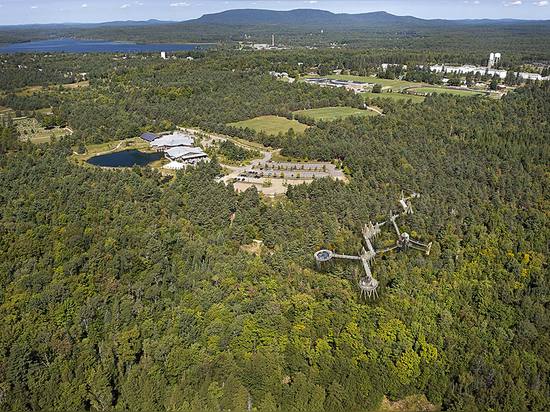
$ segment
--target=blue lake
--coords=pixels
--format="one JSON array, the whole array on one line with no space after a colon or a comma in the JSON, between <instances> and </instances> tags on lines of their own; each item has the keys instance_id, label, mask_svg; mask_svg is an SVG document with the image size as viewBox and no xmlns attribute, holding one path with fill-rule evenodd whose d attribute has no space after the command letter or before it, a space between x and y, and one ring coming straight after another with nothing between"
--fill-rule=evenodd
<instances>
[{"instance_id":1,"label":"blue lake","mask_svg":"<svg viewBox=\"0 0 550 412\"><path fill-rule=\"evenodd\" d=\"M147 44L124 42L118 42L94 40L56 39L54 40L45 40L20 43L15 43L4 46L0 46L0 53L51 53L56 52L79 53L148 53L164 51L169 52L198 50L212 47L212 44L187 44L157 43Z\"/></svg>"},{"instance_id":2,"label":"blue lake","mask_svg":"<svg viewBox=\"0 0 550 412\"><path fill-rule=\"evenodd\" d=\"M131 167L135 165L140 166L145 166L162 158L164 153L145 153L135 149L122 151L95 156L89 159L87 163L97 166L106 167Z\"/></svg>"}]
</instances>

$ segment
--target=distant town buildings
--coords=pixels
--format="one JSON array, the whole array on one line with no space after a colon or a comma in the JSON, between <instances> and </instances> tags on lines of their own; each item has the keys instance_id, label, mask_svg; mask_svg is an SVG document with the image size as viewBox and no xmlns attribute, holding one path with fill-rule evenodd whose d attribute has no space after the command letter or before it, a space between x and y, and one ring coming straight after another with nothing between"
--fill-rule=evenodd
<instances>
[{"instance_id":1,"label":"distant town buildings","mask_svg":"<svg viewBox=\"0 0 550 412\"><path fill-rule=\"evenodd\" d=\"M481 75L497 76L502 79L506 78L507 72L506 70L502 70L492 69L485 67L469 65L456 66L436 65L430 66L430 71L437 73L454 74L474 74L478 73Z\"/></svg>"},{"instance_id":2,"label":"distant town buildings","mask_svg":"<svg viewBox=\"0 0 550 412\"><path fill-rule=\"evenodd\" d=\"M278 79L282 79L288 81L289 83L293 83L295 80L295 78L290 77L288 73L286 72L282 72L270 71L269 74L274 77Z\"/></svg>"},{"instance_id":3,"label":"distant town buildings","mask_svg":"<svg viewBox=\"0 0 550 412\"><path fill-rule=\"evenodd\" d=\"M272 34L271 38L271 42L270 44L266 43L256 43L240 42L240 49L244 49L251 48L255 50L282 50L287 49L287 47L280 44L278 45L276 44L275 35L276 34ZM249 39L251 37L245 34L245 39Z\"/></svg>"},{"instance_id":4,"label":"distant town buildings","mask_svg":"<svg viewBox=\"0 0 550 412\"><path fill-rule=\"evenodd\" d=\"M253 45L252 43L252 48L256 50L267 50L271 48L272 47L268 44L264 43L254 43Z\"/></svg>"},{"instance_id":5,"label":"distant town buildings","mask_svg":"<svg viewBox=\"0 0 550 412\"><path fill-rule=\"evenodd\" d=\"M487 75L492 77L496 76L502 79L506 78L508 74L508 70L497 69L493 68L500 65L502 57L501 53L490 53L487 67L468 65L457 66L441 65L434 65L430 66L430 71L437 73L454 74L474 74ZM513 74L523 80L530 80L535 81L550 80L550 76L543 77L540 73L518 72L513 72Z\"/></svg>"},{"instance_id":6,"label":"distant town buildings","mask_svg":"<svg viewBox=\"0 0 550 412\"><path fill-rule=\"evenodd\" d=\"M487 67L483 67L468 65L458 66L432 65L430 67L430 71L438 73L453 74L474 74L478 73L481 75L487 75L492 77L497 76L502 79L506 78L508 74L508 70L492 69ZM550 80L550 76L543 77L540 73L518 72L513 72L513 74L523 80L541 81L546 80Z\"/></svg>"},{"instance_id":7,"label":"distant town buildings","mask_svg":"<svg viewBox=\"0 0 550 412\"><path fill-rule=\"evenodd\" d=\"M373 86L374 86L374 83L357 82L353 81L339 80L324 78L307 78L303 81L309 84L314 84L323 87L335 87L344 88L355 93L365 92Z\"/></svg>"}]
</instances>

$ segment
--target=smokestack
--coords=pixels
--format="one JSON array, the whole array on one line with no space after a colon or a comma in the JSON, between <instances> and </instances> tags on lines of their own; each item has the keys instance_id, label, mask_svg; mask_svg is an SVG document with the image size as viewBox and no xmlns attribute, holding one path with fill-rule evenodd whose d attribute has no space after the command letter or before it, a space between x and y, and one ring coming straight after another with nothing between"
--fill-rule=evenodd
<instances>
[{"instance_id":1,"label":"smokestack","mask_svg":"<svg viewBox=\"0 0 550 412\"><path fill-rule=\"evenodd\" d=\"M275 37L273 33L272 36L272 47L275 47Z\"/></svg>"}]
</instances>

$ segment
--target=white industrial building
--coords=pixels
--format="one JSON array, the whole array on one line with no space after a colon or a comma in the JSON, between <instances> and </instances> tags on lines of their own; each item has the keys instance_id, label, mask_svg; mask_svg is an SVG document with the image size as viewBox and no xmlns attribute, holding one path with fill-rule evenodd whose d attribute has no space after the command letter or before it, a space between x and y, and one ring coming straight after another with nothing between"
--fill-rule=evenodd
<instances>
[{"instance_id":1,"label":"white industrial building","mask_svg":"<svg viewBox=\"0 0 550 412\"><path fill-rule=\"evenodd\" d=\"M501 53L495 53L491 52L489 56L488 64L488 68L491 68L495 66L495 65L499 65L501 61Z\"/></svg>"},{"instance_id":2,"label":"white industrial building","mask_svg":"<svg viewBox=\"0 0 550 412\"><path fill-rule=\"evenodd\" d=\"M208 156L201 148L193 147L181 147L174 147L165 151L165 156L173 161L177 161L182 162L185 164L194 164L199 162L208 160Z\"/></svg>"},{"instance_id":3,"label":"white industrial building","mask_svg":"<svg viewBox=\"0 0 550 412\"><path fill-rule=\"evenodd\" d=\"M177 132L159 137L151 142L151 146L159 151L165 151L170 148L175 147L182 146L186 146L188 147L193 146L194 142L193 136L190 135L190 134Z\"/></svg>"},{"instance_id":4,"label":"white industrial building","mask_svg":"<svg viewBox=\"0 0 550 412\"><path fill-rule=\"evenodd\" d=\"M484 75L494 76L496 75L502 79L506 77L508 71L504 70L490 69L486 67L467 65L457 66L435 65L430 66L430 70L437 73L456 74L467 74L469 73L474 74L478 73Z\"/></svg>"},{"instance_id":5,"label":"white industrial building","mask_svg":"<svg viewBox=\"0 0 550 412\"><path fill-rule=\"evenodd\" d=\"M506 70L495 69L492 67L500 65L502 56L501 53L490 53L487 67L483 67L470 65L455 66L439 65L434 65L430 66L430 71L438 73L445 73L466 74L470 73L474 74L478 73L482 75L487 75L492 77L497 76L504 80L508 73ZM517 72L513 74L523 80L541 81L546 80L550 80L550 76L542 77L540 73Z\"/></svg>"},{"instance_id":6,"label":"white industrial building","mask_svg":"<svg viewBox=\"0 0 550 412\"><path fill-rule=\"evenodd\" d=\"M521 73L516 73L521 79L525 80L540 81L545 80L549 80L550 76L544 77L541 76L541 74L537 73L519 72Z\"/></svg>"},{"instance_id":7,"label":"white industrial building","mask_svg":"<svg viewBox=\"0 0 550 412\"><path fill-rule=\"evenodd\" d=\"M144 140L149 141L151 146L160 152L164 152L166 157L171 162L164 166L165 169L174 170L182 169L188 165L192 165L202 161L209 161L208 155L200 148L194 146L194 139L191 134L180 132L176 132L158 137L151 133L145 133L142 137Z\"/></svg>"}]
</instances>

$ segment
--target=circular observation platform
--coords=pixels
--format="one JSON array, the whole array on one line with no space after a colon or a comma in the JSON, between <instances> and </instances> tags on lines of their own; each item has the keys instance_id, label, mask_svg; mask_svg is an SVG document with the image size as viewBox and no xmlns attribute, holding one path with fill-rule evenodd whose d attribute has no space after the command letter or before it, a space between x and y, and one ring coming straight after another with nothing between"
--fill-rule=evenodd
<instances>
[{"instance_id":1,"label":"circular observation platform","mask_svg":"<svg viewBox=\"0 0 550 412\"><path fill-rule=\"evenodd\" d=\"M318 263L322 263L330 261L334 255L332 251L324 249L316 252L314 255L315 258Z\"/></svg>"}]
</instances>

